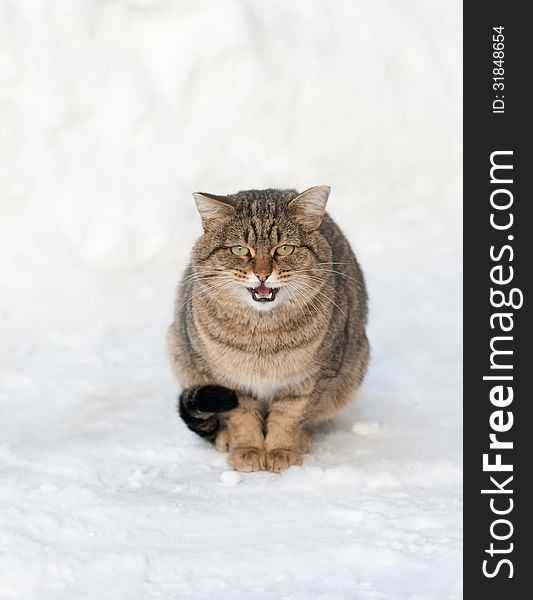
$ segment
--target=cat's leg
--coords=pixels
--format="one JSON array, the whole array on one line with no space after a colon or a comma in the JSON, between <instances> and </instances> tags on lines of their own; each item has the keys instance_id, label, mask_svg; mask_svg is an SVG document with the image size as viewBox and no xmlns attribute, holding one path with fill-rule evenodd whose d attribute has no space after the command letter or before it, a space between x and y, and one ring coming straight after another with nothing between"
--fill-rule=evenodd
<instances>
[{"instance_id":1,"label":"cat's leg","mask_svg":"<svg viewBox=\"0 0 533 600\"><path fill-rule=\"evenodd\" d=\"M310 395L288 396L273 402L267 420L267 432L265 440L265 455L266 469L273 472L281 472L292 466L301 465L303 460L303 455L309 450L310 444L309 435L305 428L308 416L312 408L312 400Z\"/></svg>"},{"instance_id":2,"label":"cat's leg","mask_svg":"<svg viewBox=\"0 0 533 600\"><path fill-rule=\"evenodd\" d=\"M259 403L250 397L239 395L239 406L225 414L225 421L229 437L229 463L235 470L247 472L265 469L263 419Z\"/></svg>"}]
</instances>

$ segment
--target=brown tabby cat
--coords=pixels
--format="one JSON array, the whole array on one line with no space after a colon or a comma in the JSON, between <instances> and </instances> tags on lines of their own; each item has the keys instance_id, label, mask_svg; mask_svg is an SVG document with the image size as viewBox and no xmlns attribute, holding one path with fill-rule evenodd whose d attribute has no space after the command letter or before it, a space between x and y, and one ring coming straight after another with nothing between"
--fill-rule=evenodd
<instances>
[{"instance_id":1,"label":"brown tabby cat","mask_svg":"<svg viewBox=\"0 0 533 600\"><path fill-rule=\"evenodd\" d=\"M179 400L179 413L190 429L213 442L220 451L229 451L229 464L238 471L267 470L277 472L302 463L302 458L309 448L309 431L311 426L331 416L350 402L366 371L369 351L365 328L367 317L367 298L363 275L346 239L325 210L330 190L328 186L317 186L299 194L294 190L248 190L227 197L195 192L194 197L203 222L204 233L194 246L191 261L180 284L174 321L169 330L168 341L172 366L183 391Z\"/></svg>"}]
</instances>

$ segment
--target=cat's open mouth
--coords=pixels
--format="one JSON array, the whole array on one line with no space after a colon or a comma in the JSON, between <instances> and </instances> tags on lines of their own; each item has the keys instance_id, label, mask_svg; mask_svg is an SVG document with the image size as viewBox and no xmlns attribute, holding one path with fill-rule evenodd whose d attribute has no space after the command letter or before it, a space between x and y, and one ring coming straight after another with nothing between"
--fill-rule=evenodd
<instances>
[{"instance_id":1,"label":"cat's open mouth","mask_svg":"<svg viewBox=\"0 0 533 600\"><path fill-rule=\"evenodd\" d=\"M251 293L253 300L259 302L271 302L275 300L276 295L278 291L278 288L271 288L261 284L255 288L248 288Z\"/></svg>"}]
</instances>

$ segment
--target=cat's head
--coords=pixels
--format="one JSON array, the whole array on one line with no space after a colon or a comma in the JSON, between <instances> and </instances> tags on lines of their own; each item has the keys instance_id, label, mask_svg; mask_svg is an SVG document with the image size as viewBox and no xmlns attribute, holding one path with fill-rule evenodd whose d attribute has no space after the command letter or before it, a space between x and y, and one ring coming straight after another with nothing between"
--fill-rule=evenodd
<instances>
[{"instance_id":1,"label":"cat's head","mask_svg":"<svg viewBox=\"0 0 533 600\"><path fill-rule=\"evenodd\" d=\"M203 295L206 303L212 295L225 302L243 303L257 310L271 310L281 306L305 306L321 286L326 274L330 272L331 250L319 229L323 219L330 190L329 186L317 186L300 193L293 190L249 190L226 196L203 193L193 193L205 232L194 247L193 256L194 277L210 290Z\"/></svg>"}]
</instances>

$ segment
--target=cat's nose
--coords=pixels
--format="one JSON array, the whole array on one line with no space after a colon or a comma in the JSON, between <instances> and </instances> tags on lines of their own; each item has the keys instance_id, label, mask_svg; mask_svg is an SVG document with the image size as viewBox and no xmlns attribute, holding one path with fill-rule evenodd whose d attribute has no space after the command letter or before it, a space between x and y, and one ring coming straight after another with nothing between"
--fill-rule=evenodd
<instances>
[{"instance_id":1,"label":"cat's nose","mask_svg":"<svg viewBox=\"0 0 533 600\"><path fill-rule=\"evenodd\" d=\"M256 262L253 268L253 271L261 283L265 282L267 278L271 275L272 271L270 264L267 261L259 259Z\"/></svg>"},{"instance_id":2,"label":"cat's nose","mask_svg":"<svg viewBox=\"0 0 533 600\"><path fill-rule=\"evenodd\" d=\"M261 283L264 283L271 274L271 272L267 272L263 271L258 272L254 271L254 273Z\"/></svg>"}]
</instances>

